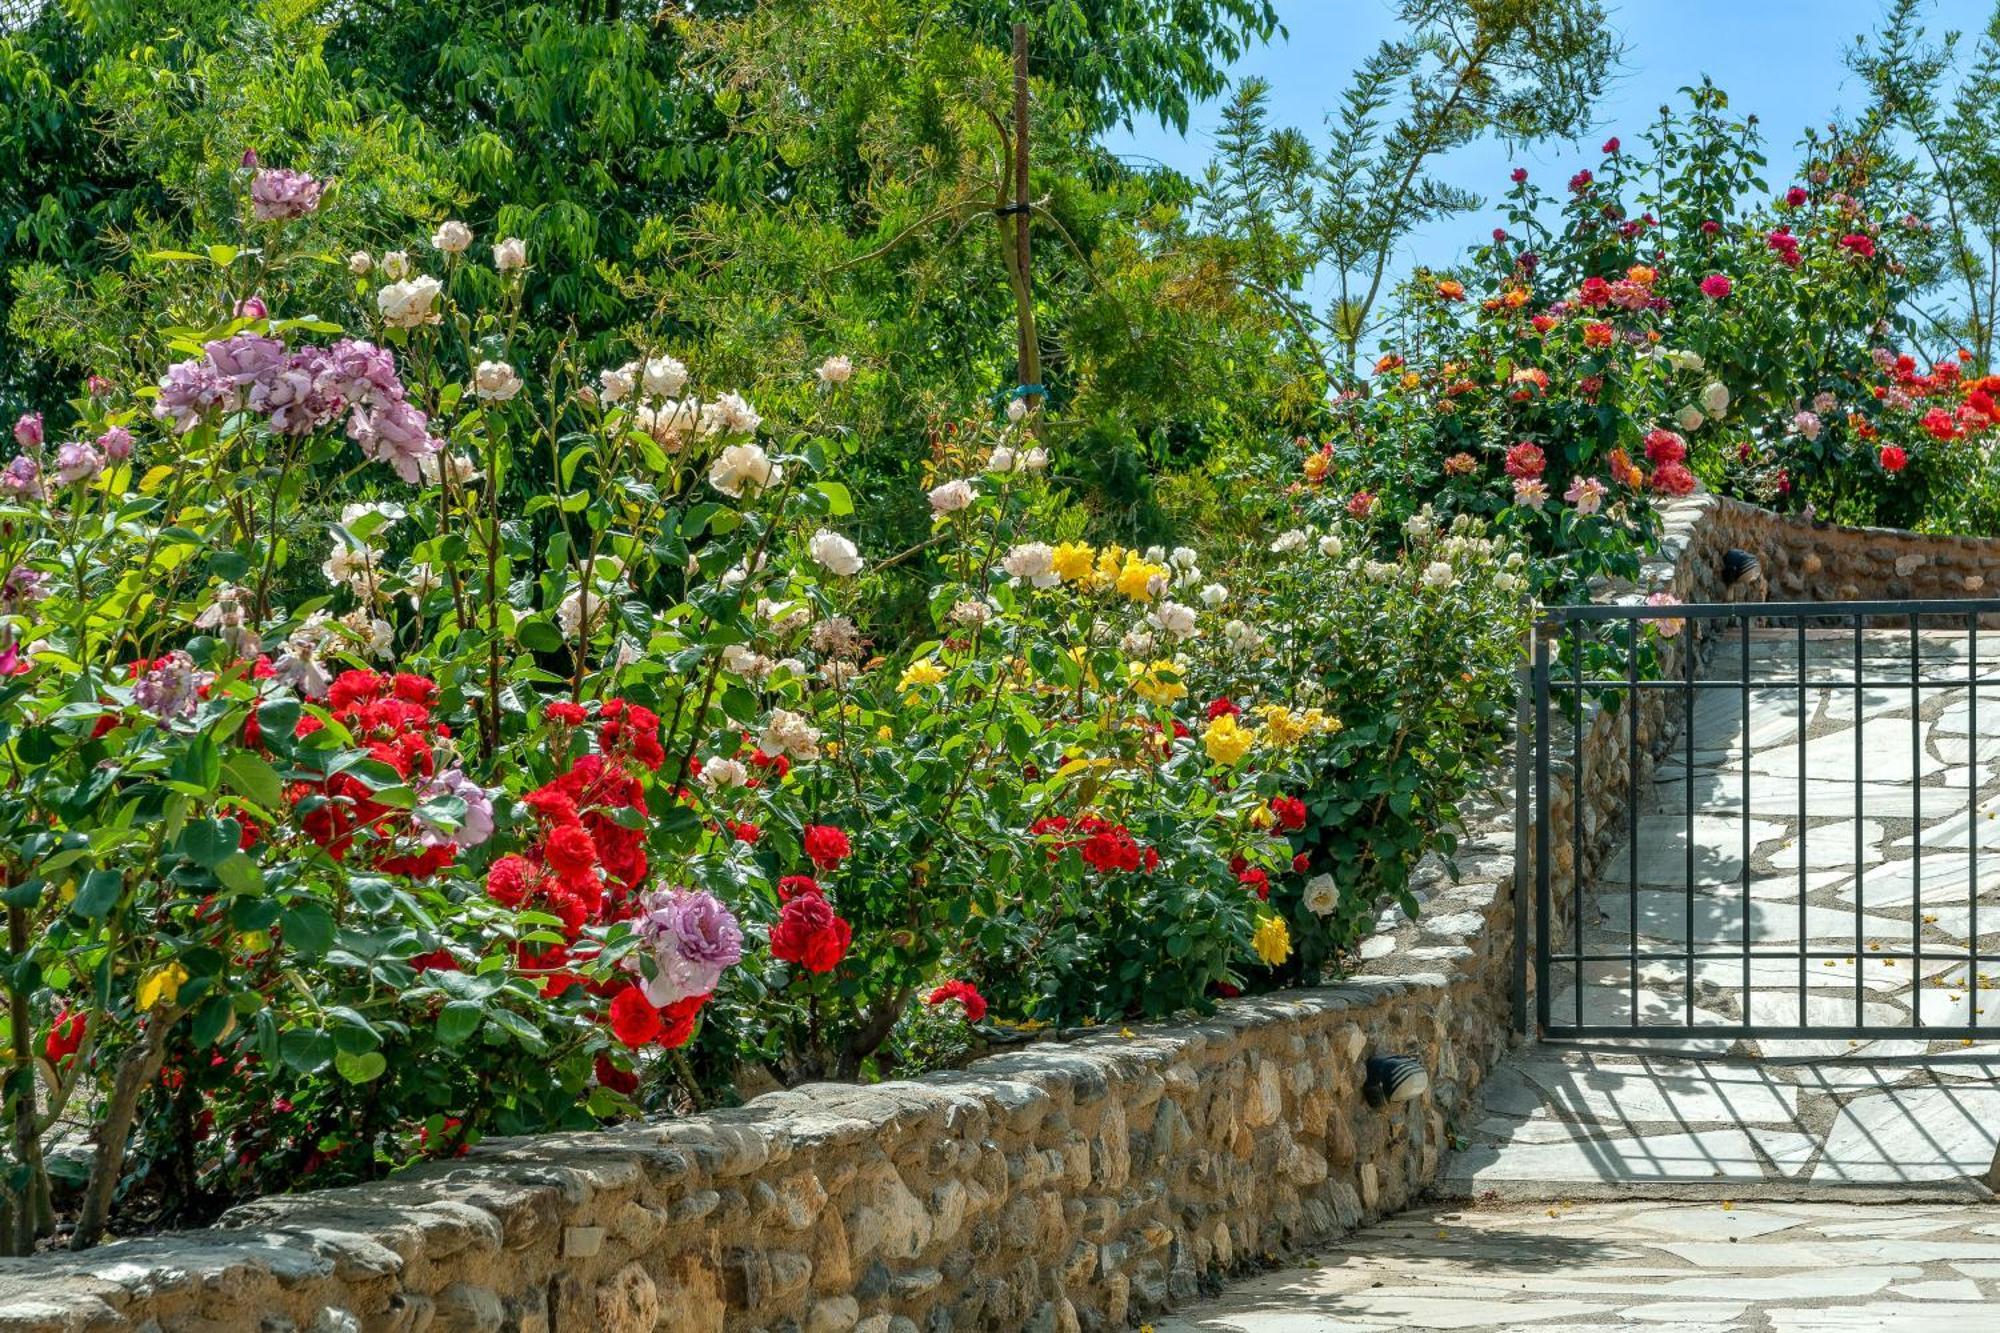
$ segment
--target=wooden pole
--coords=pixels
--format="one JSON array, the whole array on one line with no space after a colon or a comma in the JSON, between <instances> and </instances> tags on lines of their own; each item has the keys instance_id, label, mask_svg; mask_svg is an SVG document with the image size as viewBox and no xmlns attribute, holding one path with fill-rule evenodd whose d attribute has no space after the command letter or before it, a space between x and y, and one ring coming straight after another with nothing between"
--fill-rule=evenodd
<instances>
[{"instance_id":1,"label":"wooden pole","mask_svg":"<svg viewBox=\"0 0 2000 1333\"><path fill-rule=\"evenodd\" d=\"M1012 24L1014 78L1013 93L1014 148L1013 159L1014 284L1017 308L1017 375L1021 386L1032 386L1031 396L1040 396L1041 369L1033 306L1030 249L1028 36L1025 22Z\"/></svg>"}]
</instances>

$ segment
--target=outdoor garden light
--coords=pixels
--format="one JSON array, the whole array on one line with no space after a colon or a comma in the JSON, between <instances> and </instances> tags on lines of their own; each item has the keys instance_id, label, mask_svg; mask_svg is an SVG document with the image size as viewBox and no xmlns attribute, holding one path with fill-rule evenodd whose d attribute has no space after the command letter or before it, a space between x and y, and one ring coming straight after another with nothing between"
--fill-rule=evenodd
<instances>
[{"instance_id":1,"label":"outdoor garden light","mask_svg":"<svg viewBox=\"0 0 2000 1333\"><path fill-rule=\"evenodd\" d=\"M1410 1055L1373 1056L1366 1062L1367 1074L1362 1093L1370 1106L1380 1108L1412 1100L1429 1089L1429 1075L1421 1061Z\"/></svg>"},{"instance_id":2,"label":"outdoor garden light","mask_svg":"<svg viewBox=\"0 0 2000 1333\"><path fill-rule=\"evenodd\" d=\"M1744 550L1732 548L1724 553L1721 564L1722 575L1725 585L1734 585L1757 574L1761 566L1757 555Z\"/></svg>"}]
</instances>

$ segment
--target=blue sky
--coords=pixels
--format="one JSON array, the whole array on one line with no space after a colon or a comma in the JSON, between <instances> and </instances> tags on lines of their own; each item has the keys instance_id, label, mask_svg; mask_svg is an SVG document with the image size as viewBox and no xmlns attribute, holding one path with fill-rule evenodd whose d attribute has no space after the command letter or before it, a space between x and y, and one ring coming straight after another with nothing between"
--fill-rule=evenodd
<instances>
[{"instance_id":1,"label":"blue sky","mask_svg":"<svg viewBox=\"0 0 2000 1333\"><path fill-rule=\"evenodd\" d=\"M1602 139L1616 133L1634 141L1658 107L1706 73L1730 95L1732 110L1760 116L1772 188L1782 190L1799 158L1794 147L1802 129L1858 104L1863 96L1841 57L1858 35L1875 27L1885 0L1609 0L1614 28L1627 52L1615 83L1599 104L1599 126L1582 144L1540 144L1511 159L1505 147L1485 140L1440 160L1435 175L1491 199L1505 189L1508 171L1521 164L1554 189L1579 167L1595 163ZM1235 76L1260 75L1271 83L1271 122L1317 134L1354 66L1393 30L1393 0L1275 0L1289 38L1251 52L1232 69ZM1159 160L1197 178L1212 153L1216 103L1198 110L1185 137L1151 124L1112 138L1112 150L1130 158ZM1484 214L1454 221L1412 239L1399 265L1450 263L1470 243L1490 231L1497 218ZM1926 26L1934 37L1954 28L1975 36L1992 12L1993 0L1933 0Z\"/></svg>"}]
</instances>

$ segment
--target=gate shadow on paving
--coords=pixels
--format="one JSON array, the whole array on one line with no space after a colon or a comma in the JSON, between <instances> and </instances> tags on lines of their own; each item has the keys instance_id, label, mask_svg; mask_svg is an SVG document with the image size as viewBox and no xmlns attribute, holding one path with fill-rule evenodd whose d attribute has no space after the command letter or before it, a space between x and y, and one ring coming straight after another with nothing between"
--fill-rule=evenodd
<instances>
[{"instance_id":1,"label":"gate shadow on paving","mask_svg":"<svg viewBox=\"0 0 2000 1333\"><path fill-rule=\"evenodd\" d=\"M2000 1041L1936 1031L1989 1025L2000 1039L2000 894L2000 633L1891 629L1831 632L1797 627L1721 631L1693 695L1669 698L1668 715L1693 722L1671 738L1570 919L1556 921L1555 946L1540 973L1557 1039L1528 1047L1489 1078L1477 1119L1461 1126L1441 1186L1448 1197L1618 1196L1632 1187L1789 1197L1835 1188L1878 1196L1978 1198L2000 1134ZM1576 1027L1594 1029L1590 1041L1562 1035Z\"/></svg>"},{"instance_id":2,"label":"gate shadow on paving","mask_svg":"<svg viewBox=\"0 0 2000 1333\"><path fill-rule=\"evenodd\" d=\"M1846 1207L1824 1204L1669 1204L1629 1201L1415 1210L1350 1236L1322 1265L1272 1273L1234 1286L1217 1302L1156 1325L1156 1333L1359 1333L1395 1329L1513 1331L1587 1328L1595 1333L1827 1332L1864 1329L1903 1333L1990 1329L2000 1325L2000 1244L2000 1210L1949 1205Z\"/></svg>"}]
</instances>

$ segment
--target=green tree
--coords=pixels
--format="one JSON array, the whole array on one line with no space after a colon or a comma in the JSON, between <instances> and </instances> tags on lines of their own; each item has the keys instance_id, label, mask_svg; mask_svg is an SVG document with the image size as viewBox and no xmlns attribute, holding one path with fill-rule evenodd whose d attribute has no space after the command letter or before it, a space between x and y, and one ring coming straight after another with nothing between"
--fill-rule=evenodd
<instances>
[{"instance_id":1,"label":"green tree","mask_svg":"<svg viewBox=\"0 0 2000 1333\"><path fill-rule=\"evenodd\" d=\"M1396 11L1402 29L1365 60L1330 118L1324 152L1299 130L1270 128L1265 107L1269 87L1254 78L1241 85L1223 123L1219 155L1204 178L1205 214L1216 234L1237 243L1241 280L1282 309L1298 344L1341 379L1351 378L1360 349L1379 325L1378 306L1390 286L1397 248L1415 229L1474 211L1478 196L1437 179L1431 172L1440 155L1490 134L1511 144L1578 135L1590 126L1593 106L1619 56L1599 0L1405 0ZM1304 289L1312 274L1323 275L1334 287L1328 309L1317 312Z\"/></svg>"}]
</instances>

